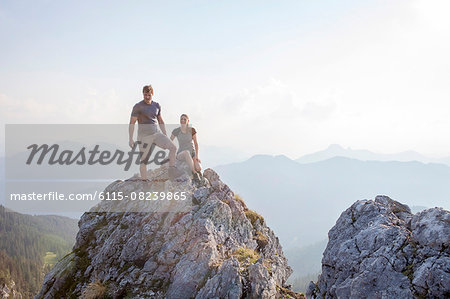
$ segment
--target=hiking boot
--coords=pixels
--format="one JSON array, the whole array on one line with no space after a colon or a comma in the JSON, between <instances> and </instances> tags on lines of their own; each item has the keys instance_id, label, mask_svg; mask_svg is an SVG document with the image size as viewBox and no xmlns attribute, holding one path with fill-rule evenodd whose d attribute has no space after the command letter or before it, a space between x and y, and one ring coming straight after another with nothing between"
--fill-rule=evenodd
<instances>
[{"instance_id":1,"label":"hiking boot","mask_svg":"<svg viewBox=\"0 0 450 299\"><path fill-rule=\"evenodd\" d=\"M208 180L203 176L201 172L197 172L198 178L199 184L198 182L198 187L204 187L202 186L207 187L208 185Z\"/></svg>"},{"instance_id":2,"label":"hiking boot","mask_svg":"<svg viewBox=\"0 0 450 299\"><path fill-rule=\"evenodd\" d=\"M198 172L193 172L193 176L192 181L193 185L198 188L201 184L201 180L199 175Z\"/></svg>"},{"instance_id":3,"label":"hiking boot","mask_svg":"<svg viewBox=\"0 0 450 299\"><path fill-rule=\"evenodd\" d=\"M173 181L177 178L181 176L183 173L184 172L180 170L174 166L169 166L168 172L169 178L169 180Z\"/></svg>"}]
</instances>

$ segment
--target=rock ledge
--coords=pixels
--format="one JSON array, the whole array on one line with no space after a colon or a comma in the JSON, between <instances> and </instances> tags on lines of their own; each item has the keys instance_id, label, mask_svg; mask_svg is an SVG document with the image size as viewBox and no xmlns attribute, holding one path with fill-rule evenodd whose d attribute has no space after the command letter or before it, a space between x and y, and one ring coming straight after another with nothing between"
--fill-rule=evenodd
<instances>
[{"instance_id":1,"label":"rock ledge","mask_svg":"<svg viewBox=\"0 0 450 299\"><path fill-rule=\"evenodd\" d=\"M288 296L302 298L301 295L293 293L285 283L292 271L287 262L278 239L258 214L247 209L244 202L230 190L213 170L208 169L203 173L209 182L207 186L197 188L185 186L189 196L184 205L177 202L178 209L161 212L135 212L136 205L127 212L112 212L111 206L115 203L102 203L81 217L79 224L79 231L73 251L63 259L46 275L41 291L35 298L73 298L99 292L99 296L115 298L280 298ZM110 192L129 192L143 190L143 183L136 181L117 181L105 189ZM127 208L127 203L120 202L121 208Z\"/></svg>"},{"instance_id":2,"label":"rock ledge","mask_svg":"<svg viewBox=\"0 0 450 299\"><path fill-rule=\"evenodd\" d=\"M408 206L404 205L385 196L378 196L373 200L366 200L358 201L342 213L336 224L329 232L329 241L322 258L322 272L317 283L311 282L306 295L310 298L450 298L450 212L440 208L432 208L413 215Z\"/></svg>"}]
</instances>

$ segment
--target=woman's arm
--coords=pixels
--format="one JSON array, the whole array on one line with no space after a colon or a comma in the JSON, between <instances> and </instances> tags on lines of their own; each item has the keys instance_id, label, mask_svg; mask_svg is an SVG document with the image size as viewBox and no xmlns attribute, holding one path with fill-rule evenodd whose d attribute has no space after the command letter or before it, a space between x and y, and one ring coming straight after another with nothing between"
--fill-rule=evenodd
<instances>
[{"instance_id":1,"label":"woman's arm","mask_svg":"<svg viewBox=\"0 0 450 299\"><path fill-rule=\"evenodd\" d=\"M198 147L199 148L197 140L197 134L194 134L192 137L192 138L194 142L195 151L196 155L194 158L195 159L199 160L198 159L199 151Z\"/></svg>"}]
</instances>

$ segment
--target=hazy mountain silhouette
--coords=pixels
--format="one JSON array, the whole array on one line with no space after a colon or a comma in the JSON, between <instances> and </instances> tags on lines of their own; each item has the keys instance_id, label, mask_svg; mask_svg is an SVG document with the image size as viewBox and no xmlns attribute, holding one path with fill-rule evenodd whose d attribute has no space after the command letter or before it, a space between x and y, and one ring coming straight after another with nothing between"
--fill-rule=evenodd
<instances>
[{"instance_id":1,"label":"hazy mountain silhouette","mask_svg":"<svg viewBox=\"0 0 450 299\"><path fill-rule=\"evenodd\" d=\"M350 148L345 148L337 144L331 144L327 149L313 153L305 155L295 160L301 163L311 163L321 161L335 157L344 157L366 161L374 160L377 161L399 161L403 162L412 161L416 161L426 163L442 163L450 166L450 157L440 159L430 158L423 155L414 151L406 151L398 153L392 154L381 154L372 152L368 150L354 150Z\"/></svg>"},{"instance_id":2,"label":"hazy mountain silhouette","mask_svg":"<svg viewBox=\"0 0 450 299\"><path fill-rule=\"evenodd\" d=\"M201 146L199 150L200 157L199 157L202 162L202 165L206 168L210 167L214 168L219 165L230 164L230 163L241 162L251 157L251 155L235 149L227 147L223 147L206 145L199 145Z\"/></svg>"},{"instance_id":3,"label":"hazy mountain silhouette","mask_svg":"<svg viewBox=\"0 0 450 299\"><path fill-rule=\"evenodd\" d=\"M440 164L426 164L418 162L398 162L362 161L342 157L338 157L315 163L301 164L284 156L257 155L244 162L217 167L218 172L226 183L245 199L249 207L260 211L280 238L284 247L289 248L306 245L323 240L343 210L358 199L372 199L379 194L385 194L409 205L432 207L437 206L449 208L448 196L450 189L450 167Z\"/></svg>"}]
</instances>

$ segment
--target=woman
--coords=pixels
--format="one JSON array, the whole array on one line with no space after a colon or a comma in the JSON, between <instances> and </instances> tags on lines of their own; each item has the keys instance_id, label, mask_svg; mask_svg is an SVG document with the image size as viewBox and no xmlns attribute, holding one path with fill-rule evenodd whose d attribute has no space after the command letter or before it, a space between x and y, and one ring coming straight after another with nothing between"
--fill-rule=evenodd
<instances>
[{"instance_id":1,"label":"woman","mask_svg":"<svg viewBox=\"0 0 450 299\"><path fill-rule=\"evenodd\" d=\"M184 161L188 164L194 175L194 179L199 179L198 174L201 170L201 162L198 157L198 145L196 132L195 128L189 127L189 117L185 114L180 115L180 122L181 126L173 131L170 139L173 141L175 137L177 138L179 145L176 158L179 160Z\"/></svg>"}]
</instances>

